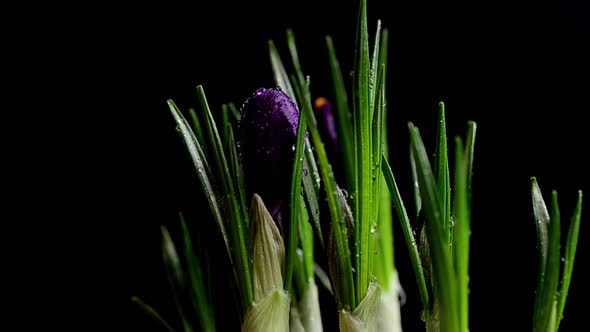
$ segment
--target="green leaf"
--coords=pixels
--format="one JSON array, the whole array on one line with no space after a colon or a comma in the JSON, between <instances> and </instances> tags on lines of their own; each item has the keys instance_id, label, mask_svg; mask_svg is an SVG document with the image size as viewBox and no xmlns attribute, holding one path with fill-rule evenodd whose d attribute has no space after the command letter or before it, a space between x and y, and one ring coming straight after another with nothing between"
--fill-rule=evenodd
<instances>
[{"instance_id":1,"label":"green leaf","mask_svg":"<svg viewBox=\"0 0 590 332\"><path fill-rule=\"evenodd\" d=\"M313 224L315 228L322 247L325 247L323 233L321 228L319 210L320 175L314 155L308 138L305 138L304 150L305 154L304 159L304 173L303 182L306 201L307 205L312 216Z\"/></svg>"},{"instance_id":2,"label":"green leaf","mask_svg":"<svg viewBox=\"0 0 590 332\"><path fill-rule=\"evenodd\" d=\"M241 120L241 116L240 112L237 108L234 103L228 103L228 106L234 120L235 121L239 123Z\"/></svg>"},{"instance_id":3,"label":"green leaf","mask_svg":"<svg viewBox=\"0 0 590 332\"><path fill-rule=\"evenodd\" d=\"M545 305L543 306L544 310L541 316L546 318L546 330L555 330L556 326L556 311L560 270L561 254L560 246L561 232L560 212L558 202L557 192L553 191L551 214L549 229L549 238L547 260L545 275L545 289L542 294L542 300Z\"/></svg>"},{"instance_id":4,"label":"green leaf","mask_svg":"<svg viewBox=\"0 0 590 332\"><path fill-rule=\"evenodd\" d=\"M231 254L229 238L226 231L223 216L219 204L218 195L213 184L208 163L200 144L192 130L190 128L186 120L172 100L168 100L168 105L177 125L178 130L182 137L192 160L204 193L215 222L219 229L225 244L229 259L233 262L233 258Z\"/></svg>"},{"instance_id":5,"label":"green leaf","mask_svg":"<svg viewBox=\"0 0 590 332\"><path fill-rule=\"evenodd\" d=\"M422 263L419 255L417 243L414 237L409 218L405 207L392 170L386 158L383 156L382 167L384 178L389 190L397 216L400 222L411 260L417 280L418 287L423 307L427 309L431 307L430 302L427 285L426 284Z\"/></svg>"},{"instance_id":6,"label":"green leaf","mask_svg":"<svg viewBox=\"0 0 590 332\"><path fill-rule=\"evenodd\" d=\"M573 271L574 263L578 241L582 207L582 191L579 191L577 204L571 220L566 243L564 262L559 300L557 308L557 318L556 331L560 323L563 318L563 314Z\"/></svg>"},{"instance_id":7,"label":"green leaf","mask_svg":"<svg viewBox=\"0 0 590 332\"><path fill-rule=\"evenodd\" d=\"M416 163L416 167L422 201L424 205L424 212L426 219L426 232L430 248L430 254L432 258L434 293L435 301L438 301L440 305L440 327L442 331L458 331L459 329L457 310L457 303L456 278L448 250L448 236L443 227L444 216L441 210L441 206L438 188L430 164L429 159L418 129L409 123L410 133L411 147Z\"/></svg>"},{"instance_id":8,"label":"green leaf","mask_svg":"<svg viewBox=\"0 0 590 332\"><path fill-rule=\"evenodd\" d=\"M236 193L239 197L239 204L242 209L242 215L247 216L248 214L246 200L246 194L245 189L244 176L242 167L240 163L239 156L237 149L237 145L234 137L233 128L231 124L227 124L229 137L228 138L229 161L231 176L233 180ZM248 222L247 218L243 218L247 221Z\"/></svg>"},{"instance_id":9,"label":"green leaf","mask_svg":"<svg viewBox=\"0 0 590 332\"><path fill-rule=\"evenodd\" d=\"M546 265L548 249L548 227L550 220L548 211L542 196L541 191L537 183L536 178L532 177L531 180L531 192L534 216L537 233L537 243L539 254L539 269L537 281L537 288L535 294L535 299L534 320L535 331L541 330L543 325L542 323L543 317L541 316L543 303L542 300L543 287L545 278Z\"/></svg>"},{"instance_id":10,"label":"green leaf","mask_svg":"<svg viewBox=\"0 0 590 332\"><path fill-rule=\"evenodd\" d=\"M293 32L290 28L287 32L287 40L289 51L291 55L293 66L295 72L296 82L298 83L299 89L301 93L305 93L305 77L303 73L302 68L300 64L299 58L296 46L295 37ZM310 106L311 104L311 98L310 100Z\"/></svg>"},{"instance_id":11,"label":"green leaf","mask_svg":"<svg viewBox=\"0 0 590 332\"><path fill-rule=\"evenodd\" d=\"M237 272L244 308L246 308L253 302L252 285L249 264L246 247L246 237L247 227L243 213L244 209L240 207L238 200L238 196L233 184L224 152L214 119L207 102L203 87L199 85L197 88L197 92L200 103L205 115L205 125L208 135L210 146L213 152L218 177L221 181L226 204L225 209L230 226L232 246L233 262L238 272Z\"/></svg>"},{"instance_id":12,"label":"green leaf","mask_svg":"<svg viewBox=\"0 0 590 332\"><path fill-rule=\"evenodd\" d=\"M356 160L355 172L355 223L354 240L355 248L356 284L356 296L359 300L363 299L367 291L372 275L373 269L371 265L373 254L371 250L374 246L375 232L371 233L372 219L372 185L373 169L371 131L370 86L370 69L366 6L366 0L361 0L360 3L357 30L353 88L353 114Z\"/></svg>"},{"instance_id":13,"label":"green leaf","mask_svg":"<svg viewBox=\"0 0 590 332\"><path fill-rule=\"evenodd\" d=\"M418 179L416 163L413 153L411 151L411 145L410 148L410 160L412 176L413 191L414 195L414 200L415 214L416 220L418 220L421 212L422 206L422 200L420 194L420 189Z\"/></svg>"},{"instance_id":14,"label":"green leaf","mask_svg":"<svg viewBox=\"0 0 590 332\"><path fill-rule=\"evenodd\" d=\"M539 288L539 293L536 299L535 310L534 331L555 331L556 326L557 294L557 289L559 280L560 266L560 216L557 198L557 193L553 190L552 197L552 202L551 215L549 223L548 233L547 252L544 276L542 283Z\"/></svg>"},{"instance_id":15,"label":"green leaf","mask_svg":"<svg viewBox=\"0 0 590 332\"><path fill-rule=\"evenodd\" d=\"M320 184L319 173L317 169L317 165L308 139L305 137L303 169L309 176L304 176L303 181L304 189L307 205L309 209L322 246L324 248L324 241L320 224L319 213L319 204L318 200ZM290 82L289 77L272 39L269 43L269 49L275 83L284 90L291 99L297 104L303 105L304 101L298 100L293 87Z\"/></svg>"},{"instance_id":16,"label":"green leaf","mask_svg":"<svg viewBox=\"0 0 590 332\"><path fill-rule=\"evenodd\" d=\"M444 103L440 101L439 106L438 120L439 122L437 140L437 150L435 154L435 166L434 173L436 176L436 183L438 184L439 200L441 206L440 210L442 214L443 230L449 235L449 243L452 245L453 230L450 221L451 210L450 187L450 181L447 144L446 125Z\"/></svg>"},{"instance_id":17,"label":"green leaf","mask_svg":"<svg viewBox=\"0 0 590 332\"><path fill-rule=\"evenodd\" d=\"M377 101L377 97L378 91L380 86L379 81L382 75L380 74L381 66L379 63L380 58L379 54L380 54L381 28L381 21L377 20L377 25L374 44L372 57L371 62L369 90L370 106L371 114L370 118L374 118L374 111L376 108L375 103L379 101Z\"/></svg>"},{"instance_id":18,"label":"green leaf","mask_svg":"<svg viewBox=\"0 0 590 332\"><path fill-rule=\"evenodd\" d=\"M269 48L271 63L275 81L278 86L296 103L296 96L292 86L291 86L288 75L285 69L279 54L273 41L269 40L268 44Z\"/></svg>"},{"instance_id":19,"label":"green leaf","mask_svg":"<svg viewBox=\"0 0 590 332\"><path fill-rule=\"evenodd\" d=\"M196 112L193 108L189 108L189 113L193 127L193 131L199 143L203 149L203 150L206 156L207 155L206 146L204 138L203 130L201 124L201 123Z\"/></svg>"},{"instance_id":20,"label":"green leaf","mask_svg":"<svg viewBox=\"0 0 590 332\"><path fill-rule=\"evenodd\" d=\"M469 120L468 125L466 140L466 144L465 151L467 163L467 172L466 176L467 184L467 205L468 209L471 210L472 192L472 180L473 174L474 152L477 127L475 122ZM469 210L469 215L471 213Z\"/></svg>"},{"instance_id":21,"label":"green leaf","mask_svg":"<svg viewBox=\"0 0 590 332\"><path fill-rule=\"evenodd\" d=\"M376 241L377 241L377 256L380 260L374 267L378 274L376 275L386 294L391 291L389 284L395 272L394 259L393 228L393 218L390 193L386 185L381 165L383 155L387 158L388 154L387 124L386 79L388 51L388 29L383 29L380 35L380 43L377 61L373 58L373 63L378 62L377 68L382 68L376 72L379 74L377 81L382 83L378 85L381 95L381 105L377 104L381 109L381 143L382 155L373 155L374 162L378 161L379 167L376 167L377 172L376 176L380 177L379 183L380 191L379 197L375 199L379 201L379 212L377 216L378 230Z\"/></svg>"},{"instance_id":22,"label":"green leaf","mask_svg":"<svg viewBox=\"0 0 590 332\"><path fill-rule=\"evenodd\" d=\"M131 297L131 301L138 305L138 307L148 315L165 330L169 332L175 332L173 328L168 324L154 308L144 302L139 298L135 296Z\"/></svg>"},{"instance_id":23,"label":"green leaf","mask_svg":"<svg viewBox=\"0 0 590 332\"><path fill-rule=\"evenodd\" d=\"M285 290L290 294L292 287L292 276L297 256L296 250L299 236L298 235L300 219L300 207L302 187L303 159L304 139L306 131L306 123L305 114L301 111L298 125L296 137L295 153L292 174L290 202L289 237L287 245L286 261Z\"/></svg>"},{"instance_id":24,"label":"green leaf","mask_svg":"<svg viewBox=\"0 0 590 332\"><path fill-rule=\"evenodd\" d=\"M453 246L455 268L456 270L458 297L458 307L460 331L468 331L468 320L469 276L470 226L468 202L467 175L467 160L465 154L465 150L462 142L460 138L456 136L455 143L455 160L454 211L453 215L454 227L454 235L453 239L455 242Z\"/></svg>"},{"instance_id":25,"label":"green leaf","mask_svg":"<svg viewBox=\"0 0 590 332\"><path fill-rule=\"evenodd\" d=\"M215 331L214 312L211 301L207 298L208 290L204 283L201 269L193 249L192 242L188 228L182 214L179 217L183 236L184 252L187 268L190 279L193 303L200 322L202 331Z\"/></svg>"},{"instance_id":26,"label":"green leaf","mask_svg":"<svg viewBox=\"0 0 590 332\"><path fill-rule=\"evenodd\" d=\"M184 307L182 298L186 287L186 281L175 246L167 230L164 226L161 226L162 238L162 250L163 260L167 275L172 291L176 306L182 321L184 330L187 331L194 331L188 319L187 315L188 315L187 311Z\"/></svg>"},{"instance_id":27,"label":"green leaf","mask_svg":"<svg viewBox=\"0 0 590 332\"><path fill-rule=\"evenodd\" d=\"M309 280L313 279L314 275L314 245L313 230L311 225L309 222L309 216L303 202L299 203L300 209L299 217L300 215L299 226L299 239L301 244L301 248L303 253L303 265L306 279Z\"/></svg>"},{"instance_id":28,"label":"green leaf","mask_svg":"<svg viewBox=\"0 0 590 332\"><path fill-rule=\"evenodd\" d=\"M381 162L384 144L384 137L383 133L384 129L383 115L385 106L384 73L385 67L381 66L377 76L378 80L376 90L372 128L372 161L373 165L372 172L372 211L370 231L371 235L371 240L369 249L373 254L369 255L371 270L370 275L376 277L381 286L389 280L389 276L382 261L386 257L382 256L383 252L381 249L381 235L384 231L380 229L382 222L380 219L381 205L381 182L382 177ZM389 256L392 258L392 252ZM392 245L389 250L393 249Z\"/></svg>"},{"instance_id":29,"label":"green leaf","mask_svg":"<svg viewBox=\"0 0 590 332\"><path fill-rule=\"evenodd\" d=\"M353 131L351 123L352 119L348 103L348 98L345 85L344 80L336 54L331 37L327 36L326 40L328 51L331 74L333 85L334 96L336 109L335 116L337 122L338 140L342 147L342 152L344 156L344 169L346 181L346 188L349 189L354 186L354 160Z\"/></svg>"},{"instance_id":30,"label":"green leaf","mask_svg":"<svg viewBox=\"0 0 590 332\"><path fill-rule=\"evenodd\" d=\"M231 130L231 125L229 113L229 107L227 104L223 104L221 110L221 121L219 129L221 132L221 142L223 147L225 152L226 150L226 154L229 154L229 133Z\"/></svg>"},{"instance_id":31,"label":"green leaf","mask_svg":"<svg viewBox=\"0 0 590 332\"><path fill-rule=\"evenodd\" d=\"M343 209L339 202L338 195L338 190L334 175L330 164L328 160L326 151L317 128L317 122L312 111L311 101L309 93L309 79L306 86L301 86L299 90L304 92L304 95L300 96L300 100L306 101L301 107L306 114L308 126L318 159L320 172L325 188L332 225L334 229L334 239L337 255L337 263L340 272L339 279L339 286L336 290L337 299L340 307L347 306L353 309L356 304L354 290L354 283L352 269L350 250L348 246L348 241L347 228L344 222ZM294 56L296 58L297 54L295 49Z\"/></svg>"},{"instance_id":32,"label":"green leaf","mask_svg":"<svg viewBox=\"0 0 590 332\"><path fill-rule=\"evenodd\" d=\"M540 254L540 270L543 275L544 273L548 250L548 226L550 222L550 217L539 187L535 177L531 178L532 190L533 209L536 223L538 247Z\"/></svg>"},{"instance_id":33,"label":"green leaf","mask_svg":"<svg viewBox=\"0 0 590 332\"><path fill-rule=\"evenodd\" d=\"M320 282L320 283L330 294L334 295L333 289L332 288L328 274L324 271L322 267L316 263L314 263L314 271L315 275Z\"/></svg>"}]
</instances>

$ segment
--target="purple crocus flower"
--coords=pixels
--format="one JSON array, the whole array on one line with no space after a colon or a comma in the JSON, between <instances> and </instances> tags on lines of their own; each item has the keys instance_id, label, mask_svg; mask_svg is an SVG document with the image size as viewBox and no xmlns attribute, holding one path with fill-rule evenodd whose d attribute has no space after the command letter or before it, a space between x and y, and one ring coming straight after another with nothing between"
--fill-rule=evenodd
<instances>
[{"instance_id":1,"label":"purple crocus flower","mask_svg":"<svg viewBox=\"0 0 590 332\"><path fill-rule=\"evenodd\" d=\"M241 152L247 196L249 200L255 192L260 196L274 220L284 235L285 229L284 221L288 219L288 210L282 207L287 205L289 200L296 134L299 118L299 113L295 104L279 87L270 89L260 88L247 100L242 109L241 128Z\"/></svg>"}]
</instances>

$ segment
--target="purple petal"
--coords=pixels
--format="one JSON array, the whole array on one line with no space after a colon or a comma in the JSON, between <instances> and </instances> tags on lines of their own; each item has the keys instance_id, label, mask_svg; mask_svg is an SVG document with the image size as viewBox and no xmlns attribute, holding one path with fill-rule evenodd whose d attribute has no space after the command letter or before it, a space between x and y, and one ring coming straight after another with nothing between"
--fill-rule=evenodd
<instances>
[{"instance_id":1,"label":"purple petal","mask_svg":"<svg viewBox=\"0 0 590 332\"><path fill-rule=\"evenodd\" d=\"M314 106L315 109L318 114L318 122L319 128L325 140L327 140L327 144L337 147L338 143L337 131L331 103L324 97L320 97L316 99Z\"/></svg>"},{"instance_id":2,"label":"purple petal","mask_svg":"<svg viewBox=\"0 0 590 332\"><path fill-rule=\"evenodd\" d=\"M268 89L260 88L247 100L242 109L241 130L241 151L245 182L248 199L255 193L260 195L266 206L283 233L283 220L286 220L288 212L283 210L289 200L296 134L299 117L299 113L293 101L279 88Z\"/></svg>"}]
</instances>

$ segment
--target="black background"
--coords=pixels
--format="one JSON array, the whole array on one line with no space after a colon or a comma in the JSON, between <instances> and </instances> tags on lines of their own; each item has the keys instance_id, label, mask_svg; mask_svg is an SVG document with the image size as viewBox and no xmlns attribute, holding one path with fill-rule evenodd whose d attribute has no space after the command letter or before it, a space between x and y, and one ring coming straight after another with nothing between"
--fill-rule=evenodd
<instances>
[{"instance_id":1,"label":"black background","mask_svg":"<svg viewBox=\"0 0 590 332\"><path fill-rule=\"evenodd\" d=\"M294 29L304 71L312 76L312 91L315 96L331 94L324 40L326 34L332 35L344 72L350 72L353 59L357 1L237 2L219 0L209 3L198 2L184 7L162 2L124 8L117 6L81 10L74 23L63 28L69 35L79 27L91 27L65 43L77 51L64 59L76 59L71 82L74 91L83 90L77 108L88 128L96 129L90 136L74 134L74 138L86 137L92 153L80 153L84 166L90 166L75 187L88 195L73 191L80 212L75 225L65 230L73 244L61 251L75 254L63 265L74 266L75 273L59 279L75 292L69 303L84 312L85 326L106 324L109 330L150 330L156 326L128 300L136 294L162 312L166 318L179 327L160 257L159 225L175 225L177 211L188 210L199 221L199 187L165 102L171 97L183 109L197 105L195 85L202 84L213 108L231 100L239 105L257 88L273 86L266 41L272 37L286 57L285 29ZM391 161L409 205L410 195L407 121L412 121L419 126L428 146L433 149L437 102L446 102L449 136L464 135L468 119L478 122L475 166L471 264L470 326L472 331L530 330L537 264L535 232L529 193L529 177L536 176L547 198L551 189L559 190L565 229L574 206L577 189L589 190L587 151L590 142L585 118L589 88L587 4L561 2L559 10L499 3L458 4L453 2L368 1L369 27L373 32L378 17L390 31L389 86L388 90ZM561 330L570 331L585 323L585 300L590 296L587 273L589 228L583 216L577 260ZM409 299L402 309L404 328L408 331L420 331L419 300L401 231L395 226L397 268Z\"/></svg>"}]
</instances>

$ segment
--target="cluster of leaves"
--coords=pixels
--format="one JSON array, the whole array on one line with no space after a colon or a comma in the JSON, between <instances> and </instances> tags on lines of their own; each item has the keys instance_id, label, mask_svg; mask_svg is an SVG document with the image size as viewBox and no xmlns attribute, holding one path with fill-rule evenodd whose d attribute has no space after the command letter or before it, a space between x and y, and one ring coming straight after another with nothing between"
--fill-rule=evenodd
<instances>
[{"instance_id":1,"label":"cluster of leaves","mask_svg":"<svg viewBox=\"0 0 590 332\"><path fill-rule=\"evenodd\" d=\"M293 73L287 71L273 41L269 41L270 60L276 84L294 101L301 112L297 129L288 208L289 221L285 235L284 290L291 296L292 306L308 305L303 296L309 287L315 287L315 276L334 293L339 312L349 312L369 327L376 314L380 287L388 290L394 270L391 205L402 228L416 277L428 331L468 331L469 260L472 177L476 124L469 121L465 141L456 136L454 158L449 158L444 104L440 103L437 141L434 160L430 159L417 127L409 123L410 149L416 215L410 219L387 157L386 122L386 75L389 33L378 22L371 54L370 49L365 0L360 1L351 106L332 40L328 36L326 41L333 84L336 126L342 154L342 182L337 184L335 173L313 111L309 77L303 74L293 32L287 31L287 42ZM252 269L252 253L249 248L252 208L247 203L244 174L240 159L237 135L242 115L232 103L223 105L217 122L209 106L202 85L197 90L201 113L189 109L189 122L171 100L169 107L192 160L214 222L224 242L227 260L236 285L239 311L243 318L255 301L256 292ZM533 201L537 225L540 253L540 270L534 321L535 331L556 331L561 320L573 267L581 212L581 195L569 230L559 290L560 260L560 221L556 193L550 218L537 185L533 179ZM174 243L166 227L162 228L162 248L164 260L184 330L215 331L214 308L208 287L192 243L190 225L180 216L182 238ZM314 238L327 252L329 278L314 260ZM136 299L134 300L168 330L173 330L151 307ZM320 219L321 198L327 201L327 214ZM415 239L416 229L420 234L420 240Z\"/></svg>"}]
</instances>

